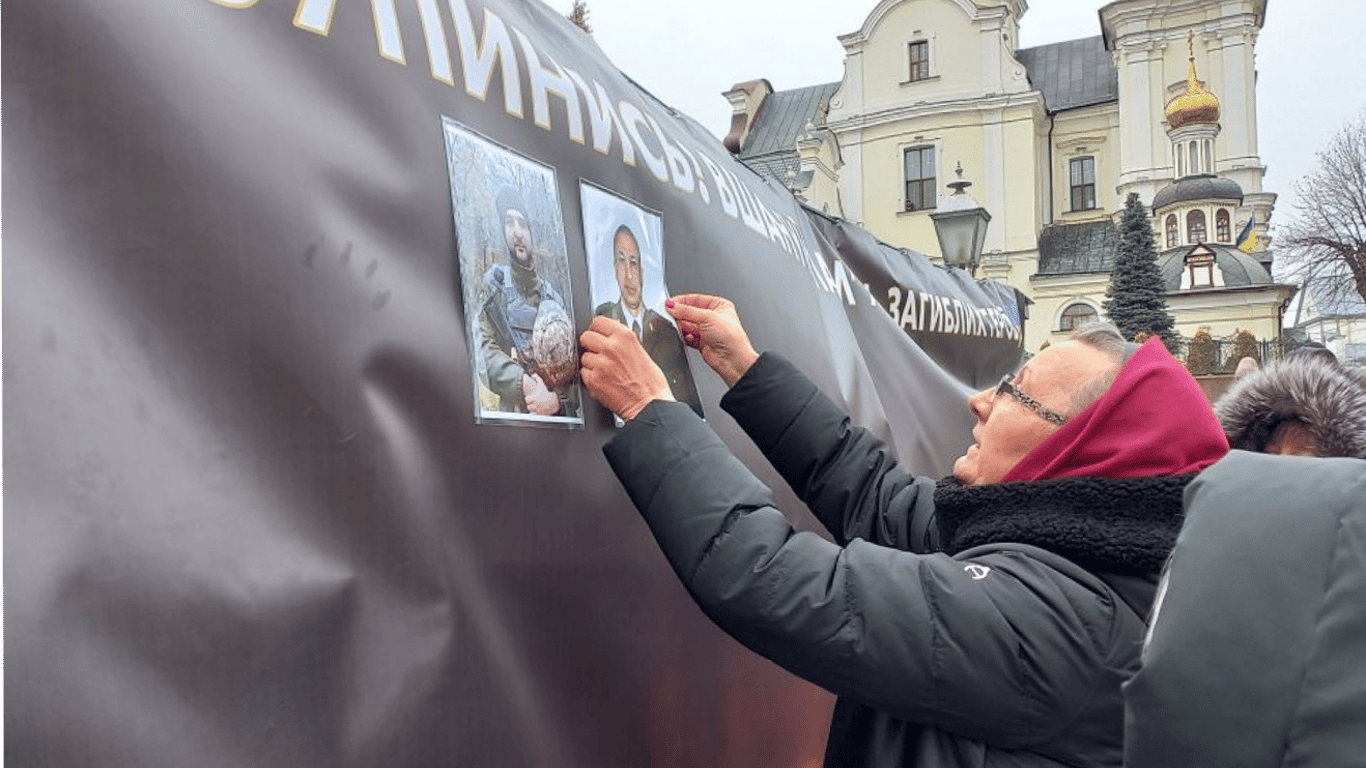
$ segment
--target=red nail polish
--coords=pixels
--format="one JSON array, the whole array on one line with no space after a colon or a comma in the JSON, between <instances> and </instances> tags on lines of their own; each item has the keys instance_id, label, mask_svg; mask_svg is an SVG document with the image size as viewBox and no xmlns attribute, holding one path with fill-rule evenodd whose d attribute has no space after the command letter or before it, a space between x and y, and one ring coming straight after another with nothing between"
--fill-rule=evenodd
<instances>
[{"instance_id":1,"label":"red nail polish","mask_svg":"<svg viewBox=\"0 0 1366 768\"><path fill-rule=\"evenodd\" d=\"M671 300L666 300L665 304L667 308L673 308L674 306L674 301L670 299Z\"/></svg>"}]
</instances>

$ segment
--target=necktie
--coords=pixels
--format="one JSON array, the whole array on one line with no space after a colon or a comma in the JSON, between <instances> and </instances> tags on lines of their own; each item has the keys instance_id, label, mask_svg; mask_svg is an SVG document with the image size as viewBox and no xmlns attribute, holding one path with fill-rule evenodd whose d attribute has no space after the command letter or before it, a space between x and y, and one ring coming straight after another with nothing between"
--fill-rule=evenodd
<instances>
[{"instance_id":1,"label":"necktie","mask_svg":"<svg viewBox=\"0 0 1366 768\"><path fill-rule=\"evenodd\" d=\"M632 330L639 340L642 338L641 333L639 322L633 319L632 326Z\"/></svg>"}]
</instances>

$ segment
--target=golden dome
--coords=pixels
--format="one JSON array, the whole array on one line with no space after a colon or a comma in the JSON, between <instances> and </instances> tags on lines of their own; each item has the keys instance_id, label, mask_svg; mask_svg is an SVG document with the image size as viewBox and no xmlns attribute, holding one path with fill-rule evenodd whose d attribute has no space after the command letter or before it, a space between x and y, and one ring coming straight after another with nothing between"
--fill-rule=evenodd
<instances>
[{"instance_id":1,"label":"golden dome","mask_svg":"<svg viewBox=\"0 0 1366 768\"><path fill-rule=\"evenodd\" d=\"M1217 96L1203 87L1197 77L1193 53L1189 60L1188 79L1186 91L1170 100L1165 107L1165 114L1170 129L1177 129L1187 125L1203 123L1218 123L1220 115L1220 102Z\"/></svg>"}]
</instances>

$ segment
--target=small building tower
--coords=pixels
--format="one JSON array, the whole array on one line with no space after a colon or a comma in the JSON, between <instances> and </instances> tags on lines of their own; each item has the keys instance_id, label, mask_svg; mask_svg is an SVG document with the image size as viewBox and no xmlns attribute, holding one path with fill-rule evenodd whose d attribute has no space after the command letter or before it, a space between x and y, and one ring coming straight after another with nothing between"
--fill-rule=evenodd
<instances>
[{"instance_id":1,"label":"small building tower","mask_svg":"<svg viewBox=\"0 0 1366 768\"><path fill-rule=\"evenodd\" d=\"M1275 284L1268 270L1269 253L1253 254L1248 242L1255 205L1250 206L1239 183L1216 172L1216 140L1220 132L1220 99L1198 79L1192 42L1185 90L1169 100L1164 110L1167 133L1171 141L1175 180L1155 193L1151 204L1159 250L1159 267L1166 285L1168 305L1178 319L1178 329L1188 336L1196 326L1213 331L1216 336L1229 336L1241 330L1250 330L1258 339L1277 339L1285 306L1295 290L1292 286ZM1267 264L1256 257L1263 254Z\"/></svg>"},{"instance_id":2,"label":"small building tower","mask_svg":"<svg viewBox=\"0 0 1366 768\"><path fill-rule=\"evenodd\" d=\"M1215 173L1215 141L1220 131L1220 102L1217 96L1206 88L1197 76L1192 32L1188 41L1189 54L1186 90L1169 100L1164 109L1168 135L1172 143L1173 163L1176 178Z\"/></svg>"}]
</instances>

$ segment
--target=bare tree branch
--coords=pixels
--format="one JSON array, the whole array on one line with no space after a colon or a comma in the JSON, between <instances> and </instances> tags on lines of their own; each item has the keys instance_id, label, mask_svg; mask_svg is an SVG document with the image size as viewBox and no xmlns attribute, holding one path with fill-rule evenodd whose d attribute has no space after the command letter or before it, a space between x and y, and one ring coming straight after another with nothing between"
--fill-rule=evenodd
<instances>
[{"instance_id":1,"label":"bare tree branch","mask_svg":"<svg viewBox=\"0 0 1366 768\"><path fill-rule=\"evenodd\" d=\"M1280 242L1288 252L1284 262L1290 275L1299 282L1313 282L1320 293L1338 298L1354 293L1366 302L1366 111L1348 122L1317 155L1318 166L1294 185L1299 196L1293 217L1285 226Z\"/></svg>"},{"instance_id":2,"label":"bare tree branch","mask_svg":"<svg viewBox=\"0 0 1366 768\"><path fill-rule=\"evenodd\" d=\"M572 8L567 18L578 27L586 33L592 35L592 29L588 22L588 9L586 0L574 0Z\"/></svg>"}]
</instances>

